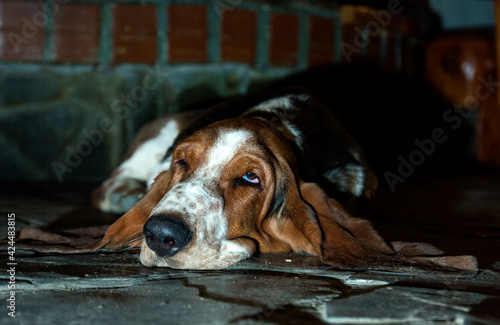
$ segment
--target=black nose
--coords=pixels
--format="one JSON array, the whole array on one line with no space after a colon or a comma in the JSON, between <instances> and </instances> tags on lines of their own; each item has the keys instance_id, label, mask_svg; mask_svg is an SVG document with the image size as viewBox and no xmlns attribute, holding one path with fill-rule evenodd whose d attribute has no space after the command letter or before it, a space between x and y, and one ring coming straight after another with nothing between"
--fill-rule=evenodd
<instances>
[{"instance_id":1,"label":"black nose","mask_svg":"<svg viewBox=\"0 0 500 325\"><path fill-rule=\"evenodd\" d=\"M151 250L161 257L172 256L175 254L189 243L192 237L192 231L185 225L179 221L175 220L172 216L166 215L152 215L145 224L143 230L147 244Z\"/></svg>"}]
</instances>

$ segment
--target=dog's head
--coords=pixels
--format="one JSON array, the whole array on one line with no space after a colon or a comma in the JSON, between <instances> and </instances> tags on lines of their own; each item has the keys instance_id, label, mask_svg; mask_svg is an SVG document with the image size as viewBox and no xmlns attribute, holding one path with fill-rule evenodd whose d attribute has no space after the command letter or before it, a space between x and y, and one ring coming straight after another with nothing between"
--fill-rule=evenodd
<instances>
[{"instance_id":1,"label":"dog's head","mask_svg":"<svg viewBox=\"0 0 500 325\"><path fill-rule=\"evenodd\" d=\"M217 269L226 267L257 252L284 252L294 250L312 251L311 245L298 229L293 233L281 229L289 227L293 210L306 208L305 202L299 204L301 200L298 190L300 180L296 172L297 165L287 137L276 130L268 121L258 118L247 118L221 121L199 131L178 145L172 155L172 162L169 170L158 175L150 190L141 201L110 228L107 235L111 242L108 246L126 241L141 246L141 261L148 266L168 266L176 268L207 269ZM136 239L143 234L142 239Z\"/></svg>"},{"instance_id":2,"label":"dog's head","mask_svg":"<svg viewBox=\"0 0 500 325\"><path fill-rule=\"evenodd\" d=\"M245 119L227 120L212 125L196 133L177 146L172 156L172 163L170 169L158 176L148 196L155 195L155 202L143 229L145 238L142 245L141 260L145 265L170 266L176 268L210 269L223 268L249 256L258 250L270 250L277 245L287 246L277 242L268 232L267 222L280 204L277 200L283 200L281 190L283 177L289 178L287 170L294 159L285 140L273 131L264 119Z\"/></svg>"}]
</instances>

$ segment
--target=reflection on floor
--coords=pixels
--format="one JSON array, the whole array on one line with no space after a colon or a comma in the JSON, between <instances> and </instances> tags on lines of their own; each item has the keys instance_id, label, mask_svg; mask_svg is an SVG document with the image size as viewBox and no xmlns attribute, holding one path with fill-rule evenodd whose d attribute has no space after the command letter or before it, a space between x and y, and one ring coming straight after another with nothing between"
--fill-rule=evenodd
<instances>
[{"instance_id":1,"label":"reflection on floor","mask_svg":"<svg viewBox=\"0 0 500 325\"><path fill-rule=\"evenodd\" d=\"M379 193L368 216L385 239L428 242L453 255L473 254L479 259L480 273L472 279L435 279L383 272L357 272L337 270L322 264L314 257L295 254L263 255L247 260L223 271L185 271L162 268L147 268L142 266L134 253L72 255L45 255L19 250L15 252L15 289L9 289L10 273L0 274L2 281L0 288L4 303L1 319L13 324L100 324L119 323L216 324L366 324L411 323L498 324L500 320L500 181L499 171L476 171L407 181L393 192ZM0 198L1 234L7 234L7 214L16 213L16 227L50 225L57 228L111 223L114 217L101 214L89 208L89 186L14 184L3 184ZM15 319L9 316L9 300L15 290ZM1 253L2 265L7 265L9 255L5 249Z\"/></svg>"}]
</instances>

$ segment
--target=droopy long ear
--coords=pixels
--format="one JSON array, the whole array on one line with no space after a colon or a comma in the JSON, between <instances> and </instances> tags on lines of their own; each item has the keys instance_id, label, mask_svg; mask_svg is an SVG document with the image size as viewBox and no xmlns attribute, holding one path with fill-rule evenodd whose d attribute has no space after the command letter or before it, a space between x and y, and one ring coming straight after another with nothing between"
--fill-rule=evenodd
<instances>
[{"instance_id":1,"label":"droopy long ear","mask_svg":"<svg viewBox=\"0 0 500 325\"><path fill-rule=\"evenodd\" d=\"M166 193L168 184L170 180L170 172L162 172L156 179L152 187L143 198L139 201L125 214L110 226L97 249L115 250L128 247L136 247L142 245L143 231L143 227L150 215L152 210Z\"/></svg>"},{"instance_id":2,"label":"droopy long ear","mask_svg":"<svg viewBox=\"0 0 500 325\"><path fill-rule=\"evenodd\" d=\"M302 241L310 243L306 245L298 245L291 243L292 247L297 247L308 252L319 256L323 263L340 268L362 270L370 269L399 272L431 276L454 277L466 277L475 275L477 271L477 262L473 256L441 256L442 252L429 244L396 242L389 245L382 239L367 220L350 216L336 200L326 197L325 193L315 184L300 182L300 193L295 193L301 197L303 204L292 205L292 209L289 213L289 217L296 229L302 232L303 236ZM317 227L310 225L314 218L317 223Z\"/></svg>"}]
</instances>

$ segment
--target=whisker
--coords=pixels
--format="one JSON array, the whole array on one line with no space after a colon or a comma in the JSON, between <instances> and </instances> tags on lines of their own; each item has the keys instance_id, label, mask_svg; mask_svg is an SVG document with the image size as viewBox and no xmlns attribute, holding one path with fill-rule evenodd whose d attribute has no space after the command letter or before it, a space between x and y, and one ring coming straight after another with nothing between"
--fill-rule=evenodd
<instances>
[{"instance_id":1,"label":"whisker","mask_svg":"<svg viewBox=\"0 0 500 325\"><path fill-rule=\"evenodd\" d=\"M135 238L128 241L128 243L131 243L135 241L144 240L145 236L142 236Z\"/></svg>"}]
</instances>

